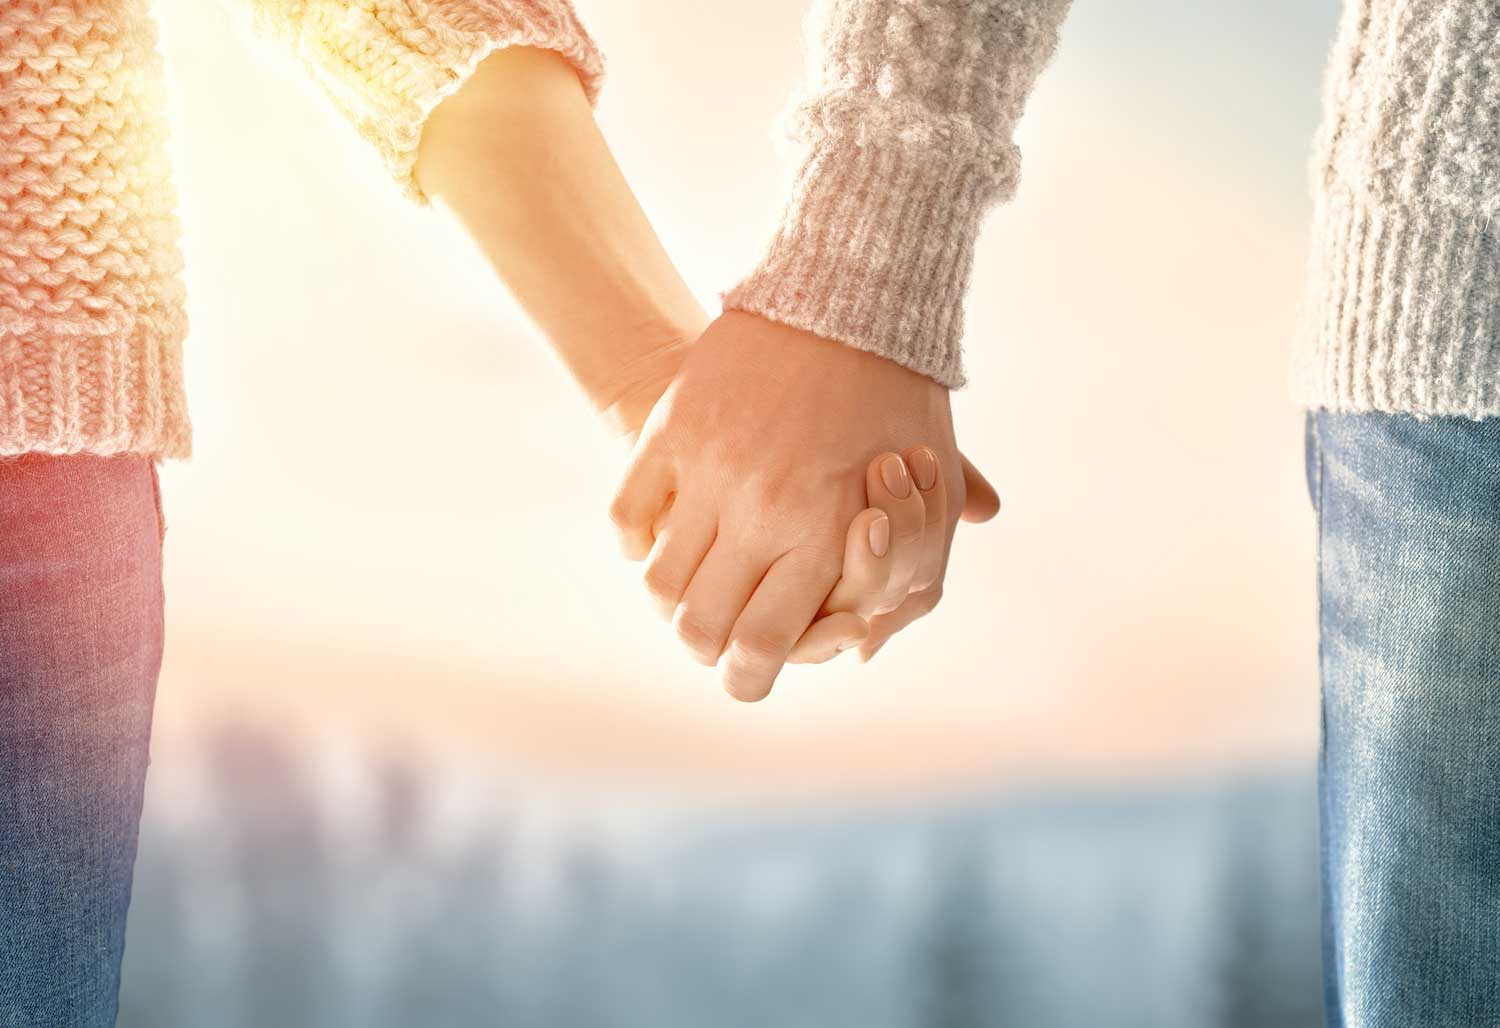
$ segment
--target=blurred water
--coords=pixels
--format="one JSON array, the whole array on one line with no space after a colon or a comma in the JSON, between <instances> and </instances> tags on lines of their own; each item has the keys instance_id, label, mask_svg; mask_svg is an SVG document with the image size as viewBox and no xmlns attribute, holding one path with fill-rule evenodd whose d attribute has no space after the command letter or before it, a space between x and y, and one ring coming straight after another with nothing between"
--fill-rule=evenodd
<instances>
[{"instance_id":1,"label":"blurred water","mask_svg":"<svg viewBox=\"0 0 1500 1028\"><path fill-rule=\"evenodd\" d=\"M736 810L618 788L494 780L474 771L428 768L354 747L289 743L274 733L233 727L209 733L189 754L153 766L127 951L121 1026L645 1026L922 1026L1311 1026L1318 1023L1315 803L1310 780L1284 774L1154 790L1101 788L839 809Z\"/></svg>"}]
</instances>

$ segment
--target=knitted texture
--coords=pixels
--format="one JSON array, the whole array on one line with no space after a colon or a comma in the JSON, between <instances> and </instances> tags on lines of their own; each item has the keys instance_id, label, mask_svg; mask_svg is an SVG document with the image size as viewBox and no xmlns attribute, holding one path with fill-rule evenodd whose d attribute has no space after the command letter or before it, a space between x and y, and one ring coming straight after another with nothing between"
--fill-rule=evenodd
<instances>
[{"instance_id":1,"label":"knitted texture","mask_svg":"<svg viewBox=\"0 0 1500 1028\"><path fill-rule=\"evenodd\" d=\"M1020 156L1010 139L1027 95L1054 46L1068 0L823 0L810 21L809 74L790 121L791 135L806 146L779 228L759 265L724 297L725 306L750 311L887 357L953 388L963 384L960 343L974 241L986 208L1015 192ZM1480 417L1500 414L1500 141L1500 5L1462 0L1349 0L1325 79L1324 118L1314 161L1315 222L1304 321L1293 364L1293 392L1305 406Z\"/></svg>"},{"instance_id":2,"label":"knitted texture","mask_svg":"<svg viewBox=\"0 0 1500 1028\"><path fill-rule=\"evenodd\" d=\"M0 0L0 456L31 452L188 456L191 433L183 392L182 343L187 331L174 196L166 160L162 70L146 0ZM592 101L602 77L602 60L566 0L240 0L270 37L286 45L374 148L407 197L425 202L411 175L425 118L492 51L511 44L553 48L573 62Z\"/></svg>"},{"instance_id":3,"label":"knitted texture","mask_svg":"<svg viewBox=\"0 0 1500 1028\"><path fill-rule=\"evenodd\" d=\"M462 85L478 64L496 50L511 46L531 46L554 50L574 65L591 104L597 99L603 76L602 55L577 17L570 0L234 0L249 12L258 31L295 54L338 108L376 150L406 195L420 205L427 202L412 174L423 129L430 111Z\"/></svg>"},{"instance_id":4,"label":"knitted texture","mask_svg":"<svg viewBox=\"0 0 1500 1028\"><path fill-rule=\"evenodd\" d=\"M1500 3L1462 0L1350 0L1325 80L1325 114L1314 158L1315 221L1304 316L1293 367L1293 392L1304 405L1342 411L1381 411L1477 418L1500 415L1500 204Z\"/></svg>"},{"instance_id":5,"label":"knitted texture","mask_svg":"<svg viewBox=\"0 0 1500 1028\"><path fill-rule=\"evenodd\" d=\"M1020 152L1011 139L1027 97L1054 48L1070 0L821 0L810 16L806 83L789 118L790 135L806 147L779 227L758 267L723 297L725 307L749 311L887 357L951 387L962 386L963 308L980 221L989 207L1014 195L1020 174Z\"/></svg>"},{"instance_id":6,"label":"knitted texture","mask_svg":"<svg viewBox=\"0 0 1500 1028\"><path fill-rule=\"evenodd\" d=\"M174 205L165 159L160 72L153 28L140 3L112 1L92 4L67 0L6 0L0 7L0 456L30 451L187 454L189 427L182 392L180 345L186 331Z\"/></svg>"}]
</instances>

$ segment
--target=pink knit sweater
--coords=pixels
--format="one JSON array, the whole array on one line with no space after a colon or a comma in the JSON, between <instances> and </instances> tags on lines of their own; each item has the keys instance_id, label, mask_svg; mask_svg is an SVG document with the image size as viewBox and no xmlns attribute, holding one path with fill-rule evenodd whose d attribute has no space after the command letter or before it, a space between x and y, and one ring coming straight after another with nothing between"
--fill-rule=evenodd
<instances>
[{"instance_id":1,"label":"pink knit sweater","mask_svg":"<svg viewBox=\"0 0 1500 1028\"><path fill-rule=\"evenodd\" d=\"M187 456L192 438L183 390L182 343L187 330L173 191L166 160L161 64L146 0L0 0L0 456L31 452ZM574 64L592 100L603 73L599 52L578 21L569 0L239 0L270 37L285 44L376 151L408 196L424 201L411 173L425 118L492 51L511 44L556 49Z\"/></svg>"}]
</instances>

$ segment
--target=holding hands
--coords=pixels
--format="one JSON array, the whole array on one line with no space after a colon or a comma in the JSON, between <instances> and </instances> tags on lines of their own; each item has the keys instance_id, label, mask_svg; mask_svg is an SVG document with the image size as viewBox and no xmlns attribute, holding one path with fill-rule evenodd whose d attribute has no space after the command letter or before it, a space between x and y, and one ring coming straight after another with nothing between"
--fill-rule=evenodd
<instances>
[{"instance_id":1,"label":"holding hands","mask_svg":"<svg viewBox=\"0 0 1500 1028\"><path fill-rule=\"evenodd\" d=\"M782 666L789 660L818 663L857 643L868 659L893 633L934 608L940 597L953 530L959 517L986 521L999 507L994 492L955 448L947 388L894 362L751 314L731 310L714 321L687 353L640 428L632 456L610 511L627 557L645 562L645 587L688 651L704 665L718 666L723 687L738 700L755 701L768 694Z\"/></svg>"},{"instance_id":2,"label":"holding hands","mask_svg":"<svg viewBox=\"0 0 1500 1028\"><path fill-rule=\"evenodd\" d=\"M866 660L896 632L937 605L957 520L986 521L999 507L993 490L961 455L955 444L947 386L891 360L751 313L731 309L711 323L664 251L609 152L574 71L555 53L514 46L493 54L427 121L415 175L423 191L452 210L606 421L634 447L610 511L627 557L642 562L648 594L694 658L717 669L726 691L746 702L766 697L786 661L820 662L855 644Z\"/></svg>"}]
</instances>

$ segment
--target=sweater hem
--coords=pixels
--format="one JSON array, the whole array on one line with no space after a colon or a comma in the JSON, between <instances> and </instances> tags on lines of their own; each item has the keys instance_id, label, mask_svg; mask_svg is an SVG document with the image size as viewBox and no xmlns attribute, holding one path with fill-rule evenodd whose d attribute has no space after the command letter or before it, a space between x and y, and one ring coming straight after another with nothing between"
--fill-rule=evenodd
<instances>
[{"instance_id":1,"label":"sweater hem","mask_svg":"<svg viewBox=\"0 0 1500 1028\"><path fill-rule=\"evenodd\" d=\"M1333 190L1318 196L1317 228L1309 268L1309 290L1291 374L1291 395L1301 406L1340 412L1378 412L1480 418L1500 416L1500 225L1456 208L1434 205L1379 204L1345 191Z\"/></svg>"},{"instance_id":2,"label":"sweater hem","mask_svg":"<svg viewBox=\"0 0 1500 1028\"><path fill-rule=\"evenodd\" d=\"M12 457L30 453L58 455L92 454L103 456L131 453L162 459L184 459L192 455L191 425L187 414L181 367L181 343L186 321L169 326L172 330L159 334L150 320L142 319L122 331L91 334L80 330L70 334L57 332L54 325L40 325L29 331L0 331L0 456Z\"/></svg>"}]
</instances>

